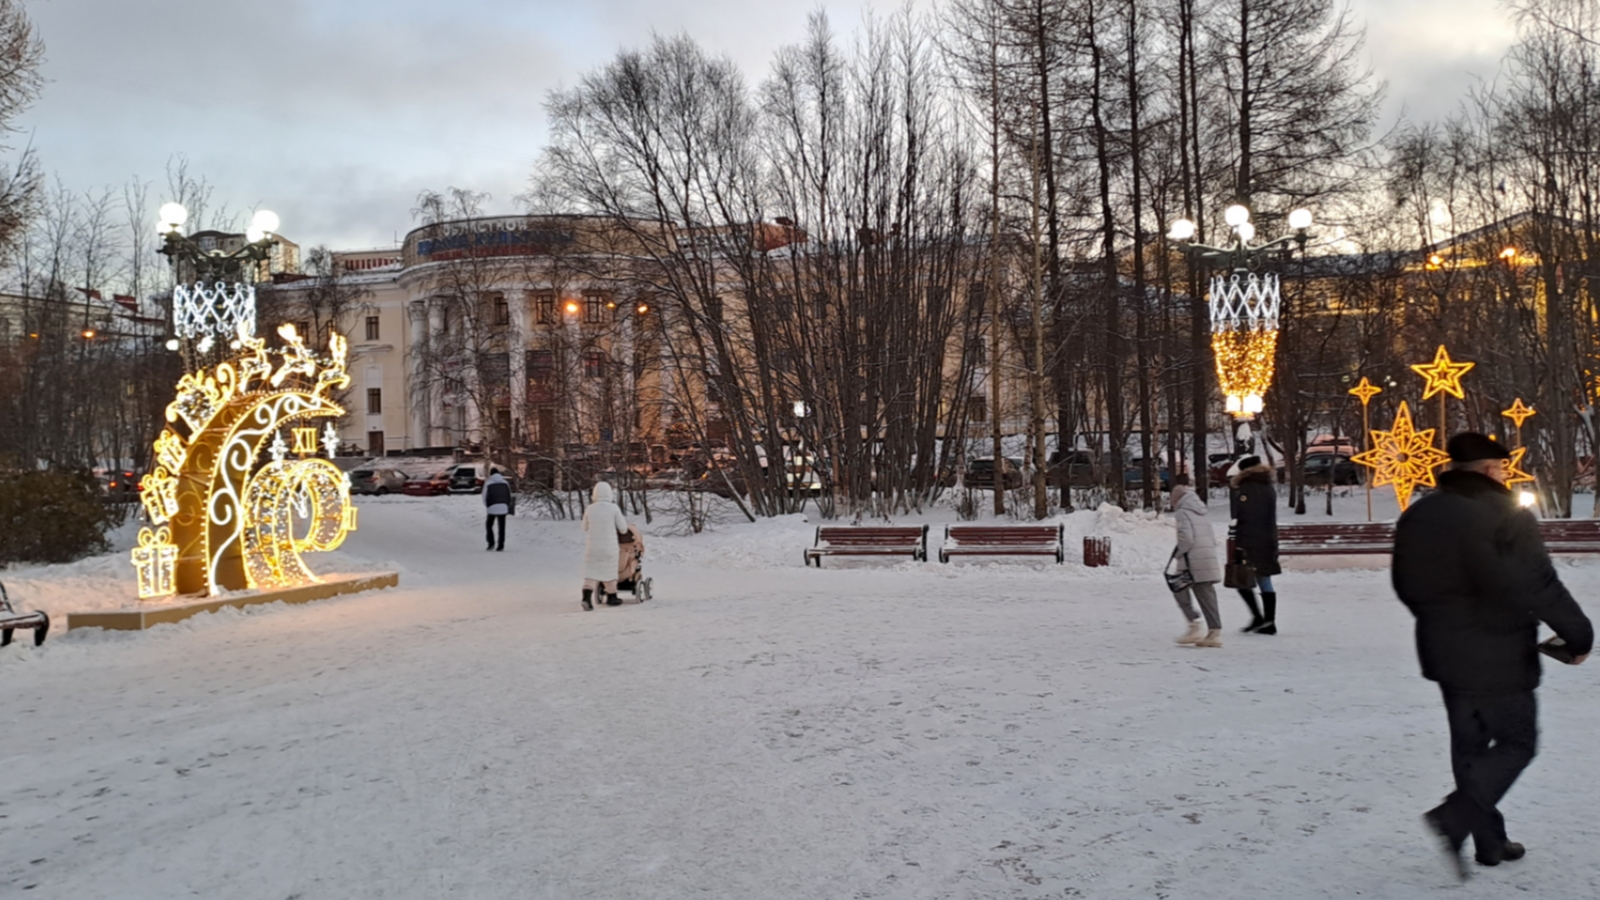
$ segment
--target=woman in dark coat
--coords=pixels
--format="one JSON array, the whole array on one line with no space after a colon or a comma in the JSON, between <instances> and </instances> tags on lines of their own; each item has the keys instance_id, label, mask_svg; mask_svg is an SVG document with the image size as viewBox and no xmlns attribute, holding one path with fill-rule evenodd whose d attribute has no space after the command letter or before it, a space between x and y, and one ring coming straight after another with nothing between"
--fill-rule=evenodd
<instances>
[{"instance_id":1,"label":"woman in dark coat","mask_svg":"<svg viewBox=\"0 0 1600 900\"><path fill-rule=\"evenodd\" d=\"M1256 456L1247 456L1237 462L1237 472L1230 476L1231 492L1230 503L1233 522L1231 534L1236 562L1241 558L1255 571L1264 609L1258 606L1253 589L1238 588L1252 615L1252 622L1242 631L1269 635L1276 634L1275 618L1277 597L1271 577L1280 573L1273 471Z\"/></svg>"}]
</instances>

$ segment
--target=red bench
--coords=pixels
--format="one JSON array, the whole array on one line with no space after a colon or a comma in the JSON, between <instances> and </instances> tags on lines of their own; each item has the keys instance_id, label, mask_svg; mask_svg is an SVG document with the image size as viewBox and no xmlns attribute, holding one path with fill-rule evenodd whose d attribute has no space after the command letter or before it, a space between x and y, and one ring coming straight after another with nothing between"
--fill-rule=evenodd
<instances>
[{"instance_id":1,"label":"red bench","mask_svg":"<svg viewBox=\"0 0 1600 900\"><path fill-rule=\"evenodd\" d=\"M1281 555L1315 555L1391 553L1393 543L1393 523L1332 523L1326 524L1296 524L1280 526L1278 531L1279 551ZM1549 553L1600 553L1600 519L1547 519L1539 521L1540 532Z\"/></svg>"},{"instance_id":2,"label":"red bench","mask_svg":"<svg viewBox=\"0 0 1600 900\"><path fill-rule=\"evenodd\" d=\"M939 560L947 564L952 556L1052 556L1058 564L1065 562L1063 526L1016 525L1000 526L968 526L946 526L944 543L939 552Z\"/></svg>"},{"instance_id":3,"label":"red bench","mask_svg":"<svg viewBox=\"0 0 1600 900\"><path fill-rule=\"evenodd\" d=\"M804 556L807 565L814 563L820 568L823 556L909 556L914 560L923 561L927 560L926 547L927 526L912 526L821 527L816 530L815 546L806 550Z\"/></svg>"}]
</instances>

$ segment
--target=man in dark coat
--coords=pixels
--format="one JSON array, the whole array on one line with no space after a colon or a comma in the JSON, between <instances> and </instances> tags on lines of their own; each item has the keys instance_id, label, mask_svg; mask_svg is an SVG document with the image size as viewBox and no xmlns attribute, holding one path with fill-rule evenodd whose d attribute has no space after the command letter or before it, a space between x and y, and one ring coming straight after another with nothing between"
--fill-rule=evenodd
<instances>
[{"instance_id":1,"label":"man in dark coat","mask_svg":"<svg viewBox=\"0 0 1600 900\"><path fill-rule=\"evenodd\" d=\"M1276 518L1276 499L1273 470L1254 455L1239 459L1236 472L1230 476L1231 533L1233 558L1229 562L1245 561L1255 573L1264 609L1257 605L1254 589L1237 588L1252 614L1252 621L1242 631L1270 635L1277 634L1275 622L1277 598L1272 576L1281 573Z\"/></svg>"},{"instance_id":2,"label":"man in dark coat","mask_svg":"<svg viewBox=\"0 0 1600 900\"><path fill-rule=\"evenodd\" d=\"M1410 506L1397 523L1391 577L1395 592L1416 617L1415 636L1423 676L1440 684L1448 719L1456 790L1438 807L1425 814L1426 825L1440 837L1461 879L1467 876L1461 848L1470 833L1478 862L1488 866L1523 856L1523 845L1509 841L1497 804L1535 754L1537 735L1535 690L1541 675L1537 636L1541 620L1563 640L1575 663L1581 663L1593 647L1593 626L1556 575L1531 512L1518 508L1505 484L1507 449L1482 434L1467 432L1453 436L1446 447L1453 465L1439 477L1439 490Z\"/></svg>"},{"instance_id":3,"label":"man in dark coat","mask_svg":"<svg viewBox=\"0 0 1600 900\"><path fill-rule=\"evenodd\" d=\"M486 525L487 551L503 551L505 536L505 521L513 500L510 486L500 472L494 470L484 485L483 498L486 511ZM495 532L498 525L498 540Z\"/></svg>"}]
</instances>

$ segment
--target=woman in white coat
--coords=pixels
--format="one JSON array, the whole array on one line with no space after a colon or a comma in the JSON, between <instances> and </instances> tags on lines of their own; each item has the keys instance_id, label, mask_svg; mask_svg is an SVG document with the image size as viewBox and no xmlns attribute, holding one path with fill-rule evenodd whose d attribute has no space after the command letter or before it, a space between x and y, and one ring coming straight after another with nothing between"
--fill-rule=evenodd
<instances>
[{"instance_id":1,"label":"woman in white coat","mask_svg":"<svg viewBox=\"0 0 1600 900\"><path fill-rule=\"evenodd\" d=\"M584 586L582 594L583 610L592 610L595 591L604 588L606 605L619 606L621 601L617 594L617 582L620 557L618 535L629 535L629 526L621 510L613 501L613 493L609 484L601 480L594 485L591 496L592 501L584 513L583 526L586 533L584 560Z\"/></svg>"},{"instance_id":2,"label":"woman in white coat","mask_svg":"<svg viewBox=\"0 0 1600 900\"><path fill-rule=\"evenodd\" d=\"M1190 644L1201 647L1220 647L1221 626L1215 589L1215 585L1223 576L1214 530L1208 518L1206 505L1190 486L1188 474L1176 475L1169 505L1175 514L1176 526L1175 568L1180 572L1187 571L1192 584L1173 594L1189 625L1187 632L1176 640L1180 644ZM1190 598L1191 593L1198 602L1206 622L1206 631L1202 631L1197 614Z\"/></svg>"}]
</instances>

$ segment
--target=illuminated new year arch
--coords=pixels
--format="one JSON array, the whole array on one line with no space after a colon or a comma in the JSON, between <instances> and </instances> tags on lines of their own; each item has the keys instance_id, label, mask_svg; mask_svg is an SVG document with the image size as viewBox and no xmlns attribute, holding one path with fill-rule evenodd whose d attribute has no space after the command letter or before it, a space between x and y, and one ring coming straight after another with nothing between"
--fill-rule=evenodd
<instances>
[{"instance_id":1,"label":"illuminated new year arch","mask_svg":"<svg viewBox=\"0 0 1600 900\"><path fill-rule=\"evenodd\" d=\"M238 354L231 360L184 376L166 413L168 424L154 445L156 468L142 480L144 506L152 525L141 530L138 547L132 553L142 597L290 586L316 580L301 558L302 552L333 550L356 525L356 508L350 503L346 478L331 462L317 457L319 442L331 457L340 443L331 422L346 412L329 394L348 386L346 339L334 334L326 359L309 350L291 325L279 329L285 348L270 350L242 326L237 333Z\"/></svg>"}]
</instances>

